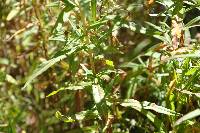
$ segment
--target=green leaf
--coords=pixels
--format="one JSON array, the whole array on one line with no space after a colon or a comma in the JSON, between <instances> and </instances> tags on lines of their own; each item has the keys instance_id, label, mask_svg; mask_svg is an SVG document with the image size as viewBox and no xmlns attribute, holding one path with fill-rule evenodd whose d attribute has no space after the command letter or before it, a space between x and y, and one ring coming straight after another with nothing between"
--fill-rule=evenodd
<instances>
[{"instance_id":1,"label":"green leaf","mask_svg":"<svg viewBox=\"0 0 200 133\"><path fill-rule=\"evenodd\" d=\"M153 103L146 102L140 103L139 101L132 99L127 99L123 101L120 105L124 107L130 107L140 112L146 116L149 120L153 122L156 127L157 128L158 128L160 132L165 132L166 130L164 125L161 120L160 120L152 113L144 109L146 109L155 110L153 111L157 110L156 112L167 114L171 115L173 111L170 111L170 110L160 106L159 107Z\"/></svg>"},{"instance_id":2,"label":"green leaf","mask_svg":"<svg viewBox=\"0 0 200 133\"><path fill-rule=\"evenodd\" d=\"M89 26L89 29L92 29L97 28L103 25L109 21L107 20L98 20L100 21L96 21Z\"/></svg>"},{"instance_id":3,"label":"green leaf","mask_svg":"<svg viewBox=\"0 0 200 133\"><path fill-rule=\"evenodd\" d=\"M127 62L122 64L119 66L122 68L138 68L140 65L136 63L131 62Z\"/></svg>"},{"instance_id":4,"label":"green leaf","mask_svg":"<svg viewBox=\"0 0 200 133\"><path fill-rule=\"evenodd\" d=\"M92 71L86 68L84 64L80 64L84 71L85 71L85 75L93 75Z\"/></svg>"},{"instance_id":5,"label":"green leaf","mask_svg":"<svg viewBox=\"0 0 200 133\"><path fill-rule=\"evenodd\" d=\"M200 116L200 109L197 109L195 110L191 112L190 112L177 120L174 124L173 127L174 125L174 127L179 125L185 121L188 120L192 119L198 116Z\"/></svg>"},{"instance_id":6,"label":"green leaf","mask_svg":"<svg viewBox=\"0 0 200 133\"><path fill-rule=\"evenodd\" d=\"M200 93L194 93L187 90L177 89L175 89L184 94L191 95L189 96L193 95L199 98L200 98Z\"/></svg>"},{"instance_id":7,"label":"green leaf","mask_svg":"<svg viewBox=\"0 0 200 133\"><path fill-rule=\"evenodd\" d=\"M146 102L148 101L140 102L139 101L132 99L125 99L127 100L123 100L125 101L121 103L122 106L127 107L131 107L139 111L143 110L141 109L152 110L159 113L169 115L178 115L178 113L176 113L176 112L161 106L159 106L154 103Z\"/></svg>"},{"instance_id":8,"label":"green leaf","mask_svg":"<svg viewBox=\"0 0 200 133\"><path fill-rule=\"evenodd\" d=\"M97 0L91 0L91 8L93 21L97 20L96 19L96 12Z\"/></svg>"},{"instance_id":9,"label":"green leaf","mask_svg":"<svg viewBox=\"0 0 200 133\"><path fill-rule=\"evenodd\" d=\"M68 0L63 0L63 2L64 2L66 7L67 7L68 10L72 10L75 6L75 5L72 1Z\"/></svg>"},{"instance_id":10,"label":"green leaf","mask_svg":"<svg viewBox=\"0 0 200 133\"><path fill-rule=\"evenodd\" d=\"M46 5L46 7L58 7L60 3L59 1L54 1L56 2L51 2Z\"/></svg>"},{"instance_id":11,"label":"green leaf","mask_svg":"<svg viewBox=\"0 0 200 133\"><path fill-rule=\"evenodd\" d=\"M81 90L85 88L83 87L90 86L91 86L92 83L90 82L81 82L77 85L73 85L65 88L66 87L63 87L57 90L52 92L48 95L45 97L49 97L54 95L61 91L66 90L71 90L75 91L76 90Z\"/></svg>"},{"instance_id":12,"label":"green leaf","mask_svg":"<svg viewBox=\"0 0 200 133\"><path fill-rule=\"evenodd\" d=\"M58 118L58 119L67 123L75 122L75 120L70 117L67 117L63 115L58 111L55 113L56 118Z\"/></svg>"},{"instance_id":13,"label":"green leaf","mask_svg":"<svg viewBox=\"0 0 200 133\"><path fill-rule=\"evenodd\" d=\"M101 85L92 85L93 95L93 97L95 101L95 103L97 103L101 102L101 101L104 97L105 94L104 91L100 86Z\"/></svg>"},{"instance_id":14,"label":"green leaf","mask_svg":"<svg viewBox=\"0 0 200 133\"><path fill-rule=\"evenodd\" d=\"M134 49L132 53L133 53L132 56L133 57L135 57L141 53L142 53L143 49L148 46L151 42L151 40L149 39L145 39L141 41Z\"/></svg>"},{"instance_id":15,"label":"green leaf","mask_svg":"<svg viewBox=\"0 0 200 133\"><path fill-rule=\"evenodd\" d=\"M189 70L184 74L187 75L192 75L199 69L197 68L193 68Z\"/></svg>"},{"instance_id":16,"label":"green leaf","mask_svg":"<svg viewBox=\"0 0 200 133\"><path fill-rule=\"evenodd\" d=\"M63 19L64 11L66 9L63 9L58 16L58 17L53 28L52 28L51 32L52 34L54 30L58 25L59 23L63 23Z\"/></svg>"},{"instance_id":17,"label":"green leaf","mask_svg":"<svg viewBox=\"0 0 200 133\"><path fill-rule=\"evenodd\" d=\"M69 12L70 11L74 8L75 8L75 3L74 5L71 1L67 0L64 0L65 6L66 6L60 13L53 28L51 32L52 34L54 30L58 25L58 23L63 23L63 17L65 12Z\"/></svg>"},{"instance_id":18,"label":"green leaf","mask_svg":"<svg viewBox=\"0 0 200 133\"><path fill-rule=\"evenodd\" d=\"M169 42L168 42L167 38L164 36L154 34L153 37L158 39L166 43L171 43Z\"/></svg>"},{"instance_id":19,"label":"green leaf","mask_svg":"<svg viewBox=\"0 0 200 133\"><path fill-rule=\"evenodd\" d=\"M7 74L6 77L6 81L12 84L18 85L17 84L19 83L15 80L17 79L15 79L10 75Z\"/></svg>"},{"instance_id":20,"label":"green leaf","mask_svg":"<svg viewBox=\"0 0 200 133\"><path fill-rule=\"evenodd\" d=\"M34 79L45 71L53 65L58 62L66 58L68 56L64 55L59 56L57 57L44 62L40 65L34 70L32 75L28 77L28 79L23 88L21 89L23 90L31 83L33 79Z\"/></svg>"},{"instance_id":21,"label":"green leaf","mask_svg":"<svg viewBox=\"0 0 200 133\"><path fill-rule=\"evenodd\" d=\"M106 65L111 66L109 67L114 67L114 65L113 61L109 60L106 60Z\"/></svg>"},{"instance_id":22,"label":"green leaf","mask_svg":"<svg viewBox=\"0 0 200 133\"><path fill-rule=\"evenodd\" d=\"M162 121L163 120L158 119L158 117L149 111L145 110L142 110L141 113L147 117L155 126L158 130L159 132L160 133L166 133L166 128Z\"/></svg>"},{"instance_id":23,"label":"green leaf","mask_svg":"<svg viewBox=\"0 0 200 133\"><path fill-rule=\"evenodd\" d=\"M45 97L49 97L54 95L63 90L65 90L65 88L63 87L57 90L52 92L48 95Z\"/></svg>"},{"instance_id":24,"label":"green leaf","mask_svg":"<svg viewBox=\"0 0 200 133\"><path fill-rule=\"evenodd\" d=\"M200 16L199 16L195 18L190 21L186 24L185 25L186 30L188 28L189 28L194 24L200 21Z\"/></svg>"},{"instance_id":25,"label":"green leaf","mask_svg":"<svg viewBox=\"0 0 200 133\"><path fill-rule=\"evenodd\" d=\"M96 110L92 111L94 110L89 110L85 111L81 111L80 113L76 114L75 115L76 120L79 121L87 120L96 118L98 115L98 111Z\"/></svg>"},{"instance_id":26,"label":"green leaf","mask_svg":"<svg viewBox=\"0 0 200 133\"><path fill-rule=\"evenodd\" d=\"M0 64L4 65L8 65L9 64L9 60L6 58L0 58Z\"/></svg>"},{"instance_id":27,"label":"green leaf","mask_svg":"<svg viewBox=\"0 0 200 133\"><path fill-rule=\"evenodd\" d=\"M156 112L163 114L170 115L180 115L174 111L161 106L156 105L155 103L152 103L145 101L141 103L143 104L142 105L144 109L153 110Z\"/></svg>"},{"instance_id":28,"label":"green leaf","mask_svg":"<svg viewBox=\"0 0 200 133\"><path fill-rule=\"evenodd\" d=\"M85 110L87 111L82 111L78 113L73 115L74 116L66 116L62 115L58 110L55 114L56 118L58 118L58 119L67 123L71 123L77 121L81 122L79 121L94 119L98 117L98 111L96 110Z\"/></svg>"},{"instance_id":29,"label":"green leaf","mask_svg":"<svg viewBox=\"0 0 200 133\"><path fill-rule=\"evenodd\" d=\"M194 53L196 54L185 54L175 55L170 57L163 60L164 62L167 61L179 58L200 58L200 54L198 53Z\"/></svg>"},{"instance_id":30,"label":"green leaf","mask_svg":"<svg viewBox=\"0 0 200 133\"><path fill-rule=\"evenodd\" d=\"M8 21L12 20L13 18L17 16L17 15L20 11L20 7L16 7L10 11L6 19Z\"/></svg>"},{"instance_id":31,"label":"green leaf","mask_svg":"<svg viewBox=\"0 0 200 133\"><path fill-rule=\"evenodd\" d=\"M160 27L156 25L155 25L152 23L146 21L145 23L157 30L161 32L164 32L164 30Z\"/></svg>"},{"instance_id":32,"label":"green leaf","mask_svg":"<svg viewBox=\"0 0 200 133\"><path fill-rule=\"evenodd\" d=\"M4 82L6 78L6 73L2 71L0 71L0 82Z\"/></svg>"}]
</instances>

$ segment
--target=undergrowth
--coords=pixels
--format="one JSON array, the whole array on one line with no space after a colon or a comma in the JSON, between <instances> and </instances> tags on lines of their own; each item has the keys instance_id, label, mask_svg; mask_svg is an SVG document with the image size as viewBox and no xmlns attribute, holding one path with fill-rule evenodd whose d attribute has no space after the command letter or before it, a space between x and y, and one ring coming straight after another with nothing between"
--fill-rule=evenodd
<instances>
[{"instance_id":1,"label":"undergrowth","mask_svg":"<svg viewBox=\"0 0 200 133\"><path fill-rule=\"evenodd\" d=\"M200 132L199 116L200 114L200 94L199 90L200 86L199 82L200 72L200 52L199 48L200 38L199 24L200 20L200 0L140 0L136 1L126 0L122 1L118 0L73 0L53 1L49 0L39 1L36 0L28 1L3 0L0 4L0 25L1 29L0 50L0 82L1 90L0 99L0 131L10 133L41 132L56 132L79 133L83 132L100 133L120 133L124 132L147 133L157 132L162 133L196 133Z\"/></svg>"}]
</instances>

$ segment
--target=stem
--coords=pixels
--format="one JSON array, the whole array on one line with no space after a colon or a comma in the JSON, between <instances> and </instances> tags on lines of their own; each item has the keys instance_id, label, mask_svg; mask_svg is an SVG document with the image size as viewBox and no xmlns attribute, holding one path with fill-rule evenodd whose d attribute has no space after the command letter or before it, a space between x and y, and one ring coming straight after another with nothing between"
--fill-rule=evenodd
<instances>
[{"instance_id":1,"label":"stem","mask_svg":"<svg viewBox=\"0 0 200 133\"><path fill-rule=\"evenodd\" d=\"M90 41L90 39L88 35L87 28L86 18L84 12L81 7L80 2L78 6L79 6L81 20L83 24L83 29L85 37L85 43L88 45ZM91 68L93 72L94 73L95 73L95 69L93 57L94 56L92 50L89 50L89 54L88 52L89 56L89 60L91 67Z\"/></svg>"},{"instance_id":2,"label":"stem","mask_svg":"<svg viewBox=\"0 0 200 133\"><path fill-rule=\"evenodd\" d=\"M35 13L35 15L39 22L39 34L43 41L42 43L42 47L44 51L44 56L47 60L48 58L48 53L46 43L47 43L46 39L46 35L43 33L43 29L44 25L42 19L41 18L40 11L39 13L40 9L39 10L38 5L36 1L32 1L33 9Z\"/></svg>"}]
</instances>

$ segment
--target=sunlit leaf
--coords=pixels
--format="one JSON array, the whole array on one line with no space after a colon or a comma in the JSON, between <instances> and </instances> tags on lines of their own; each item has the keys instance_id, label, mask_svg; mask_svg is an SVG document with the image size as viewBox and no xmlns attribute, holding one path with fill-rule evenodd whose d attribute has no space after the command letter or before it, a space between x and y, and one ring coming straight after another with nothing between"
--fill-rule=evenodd
<instances>
[{"instance_id":1,"label":"sunlit leaf","mask_svg":"<svg viewBox=\"0 0 200 133\"><path fill-rule=\"evenodd\" d=\"M197 109L195 110L191 112L190 112L177 120L174 124L173 126L177 126L184 122L184 121L192 119L198 116L200 116L200 109Z\"/></svg>"},{"instance_id":2,"label":"sunlit leaf","mask_svg":"<svg viewBox=\"0 0 200 133\"><path fill-rule=\"evenodd\" d=\"M9 60L6 58L0 58L0 64L3 65L8 65L9 64Z\"/></svg>"},{"instance_id":3,"label":"sunlit leaf","mask_svg":"<svg viewBox=\"0 0 200 133\"><path fill-rule=\"evenodd\" d=\"M18 83L16 79L11 76L12 75L7 74L6 77L6 81L13 84L17 85Z\"/></svg>"},{"instance_id":4,"label":"sunlit leaf","mask_svg":"<svg viewBox=\"0 0 200 133\"><path fill-rule=\"evenodd\" d=\"M97 0L91 0L91 8L93 20L96 20L96 10L97 4Z\"/></svg>"},{"instance_id":5,"label":"sunlit leaf","mask_svg":"<svg viewBox=\"0 0 200 133\"><path fill-rule=\"evenodd\" d=\"M104 97L105 94L104 91L100 86L101 85L92 85L93 97L95 101L95 103L97 103L101 102L101 101Z\"/></svg>"},{"instance_id":6,"label":"sunlit leaf","mask_svg":"<svg viewBox=\"0 0 200 133\"><path fill-rule=\"evenodd\" d=\"M195 73L198 69L199 68L193 68L189 70L184 74L187 75L191 75Z\"/></svg>"},{"instance_id":7,"label":"sunlit leaf","mask_svg":"<svg viewBox=\"0 0 200 133\"><path fill-rule=\"evenodd\" d=\"M121 105L127 107L131 107L139 111L143 110L141 109L152 110L162 114L171 115L178 115L178 113L176 113L176 112L161 106L159 106L154 103L146 102L148 101L140 102L139 101L132 99L125 99L127 100L123 100L125 101L121 103Z\"/></svg>"},{"instance_id":8,"label":"sunlit leaf","mask_svg":"<svg viewBox=\"0 0 200 133\"><path fill-rule=\"evenodd\" d=\"M114 67L114 65L113 61L109 60L106 60L106 65L111 66L109 67Z\"/></svg>"},{"instance_id":9,"label":"sunlit leaf","mask_svg":"<svg viewBox=\"0 0 200 133\"><path fill-rule=\"evenodd\" d=\"M80 64L83 69L84 70L86 75L92 75L93 74L91 70L87 69L84 64Z\"/></svg>"},{"instance_id":10,"label":"sunlit leaf","mask_svg":"<svg viewBox=\"0 0 200 133\"><path fill-rule=\"evenodd\" d=\"M58 118L58 119L67 123L75 122L75 120L70 117L67 117L63 115L58 111L55 113L56 118Z\"/></svg>"},{"instance_id":11,"label":"sunlit leaf","mask_svg":"<svg viewBox=\"0 0 200 133\"><path fill-rule=\"evenodd\" d=\"M2 71L0 71L0 82L4 82L6 78L6 73Z\"/></svg>"},{"instance_id":12,"label":"sunlit leaf","mask_svg":"<svg viewBox=\"0 0 200 133\"><path fill-rule=\"evenodd\" d=\"M199 16L195 18L190 21L186 24L185 23L185 28L189 28L194 24L200 21L200 16Z\"/></svg>"},{"instance_id":13,"label":"sunlit leaf","mask_svg":"<svg viewBox=\"0 0 200 133\"><path fill-rule=\"evenodd\" d=\"M68 90L77 91L75 90L80 90L84 89L84 87L93 85L92 84L92 82L81 82L77 85L73 85L68 87L63 87L57 90L52 92L45 97L49 97L54 95L61 91Z\"/></svg>"},{"instance_id":14,"label":"sunlit leaf","mask_svg":"<svg viewBox=\"0 0 200 133\"><path fill-rule=\"evenodd\" d=\"M58 17L52 30L51 31L52 34L54 30L58 25L58 23L63 23L63 17L65 12L69 12L70 11L74 8L75 8L75 4L74 4L69 0L64 0L65 6L65 7L60 13L58 16Z\"/></svg>"},{"instance_id":15,"label":"sunlit leaf","mask_svg":"<svg viewBox=\"0 0 200 133\"><path fill-rule=\"evenodd\" d=\"M127 100L123 100L125 101L123 102L119 105L126 107L130 107L140 112L146 116L149 120L153 122L155 126L159 129L160 133L161 132L167 131L166 130L163 123L162 122L162 121L157 118L156 115L155 115L152 113L146 110L149 110L147 109L153 110L155 111L156 109L156 112L162 113L170 115L174 115L170 112L174 112L172 111L171 111L163 107L159 106L159 107L156 105L151 103L152 104L148 105L149 103L149 102L140 103L139 101L132 99L125 99ZM156 107L155 108L155 109L152 108Z\"/></svg>"},{"instance_id":16,"label":"sunlit leaf","mask_svg":"<svg viewBox=\"0 0 200 133\"><path fill-rule=\"evenodd\" d=\"M62 114L60 113L62 112L57 111L55 114L56 118L58 118L58 119L67 123L72 123L76 121L80 121L79 122L81 121L93 119L98 118L98 111L96 110L85 110L87 111L82 111L78 113L71 116L66 116Z\"/></svg>"},{"instance_id":17,"label":"sunlit leaf","mask_svg":"<svg viewBox=\"0 0 200 133\"><path fill-rule=\"evenodd\" d=\"M17 16L17 15L20 11L20 7L16 7L10 11L6 19L8 21L12 20L13 18Z\"/></svg>"}]
</instances>

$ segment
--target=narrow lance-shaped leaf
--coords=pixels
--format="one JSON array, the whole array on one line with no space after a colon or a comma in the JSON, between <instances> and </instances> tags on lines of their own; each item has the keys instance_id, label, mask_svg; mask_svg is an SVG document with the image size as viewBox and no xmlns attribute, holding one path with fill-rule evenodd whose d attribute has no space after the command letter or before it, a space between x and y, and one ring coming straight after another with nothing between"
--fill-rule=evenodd
<instances>
[{"instance_id":1,"label":"narrow lance-shaped leaf","mask_svg":"<svg viewBox=\"0 0 200 133\"><path fill-rule=\"evenodd\" d=\"M63 3L64 1L66 8L67 6L69 10L74 8L75 6L75 5L72 1L68 0L63 0Z\"/></svg>"},{"instance_id":2,"label":"narrow lance-shaped leaf","mask_svg":"<svg viewBox=\"0 0 200 133\"><path fill-rule=\"evenodd\" d=\"M184 74L187 75L192 75L199 69L197 68L193 68L189 70Z\"/></svg>"},{"instance_id":3,"label":"narrow lance-shaped leaf","mask_svg":"<svg viewBox=\"0 0 200 133\"><path fill-rule=\"evenodd\" d=\"M197 109L195 110L191 112L190 112L177 120L174 124L173 126L177 126L184 122L184 121L194 118L198 116L200 116L200 109Z\"/></svg>"},{"instance_id":4,"label":"narrow lance-shaped leaf","mask_svg":"<svg viewBox=\"0 0 200 133\"><path fill-rule=\"evenodd\" d=\"M80 64L83 69L84 70L86 75L93 75L92 71L88 69L87 70L87 66L86 68L84 64Z\"/></svg>"},{"instance_id":5,"label":"narrow lance-shaped leaf","mask_svg":"<svg viewBox=\"0 0 200 133\"><path fill-rule=\"evenodd\" d=\"M92 17L95 22L96 19L96 12L97 0L91 0L91 5Z\"/></svg>"},{"instance_id":6,"label":"narrow lance-shaped leaf","mask_svg":"<svg viewBox=\"0 0 200 133\"><path fill-rule=\"evenodd\" d=\"M194 53L196 54L185 54L175 55L165 59L162 61L164 62L175 59L180 58L200 58L200 54L198 53Z\"/></svg>"},{"instance_id":7,"label":"narrow lance-shaped leaf","mask_svg":"<svg viewBox=\"0 0 200 133\"><path fill-rule=\"evenodd\" d=\"M67 0L64 0L65 6L65 7L60 13L53 28L51 32L52 34L54 30L57 26L58 24L59 23L63 23L63 20L64 12L68 12L72 10L75 6L76 5L71 2L72 1Z\"/></svg>"},{"instance_id":8,"label":"narrow lance-shaped leaf","mask_svg":"<svg viewBox=\"0 0 200 133\"><path fill-rule=\"evenodd\" d=\"M17 16L17 15L20 11L20 8L19 7L15 7L15 8L11 10L6 19L8 21L12 20L13 18Z\"/></svg>"},{"instance_id":9,"label":"narrow lance-shaped leaf","mask_svg":"<svg viewBox=\"0 0 200 133\"><path fill-rule=\"evenodd\" d=\"M120 104L125 107L128 106L126 107L131 107L139 111L143 110L141 109L153 110L159 113L169 115L178 115L178 113L176 113L176 112L161 106L159 106L154 103L146 102L148 101L140 102L139 101L132 99L126 99L125 101Z\"/></svg>"},{"instance_id":10,"label":"narrow lance-shaped leaf","mask_svg":"<svg viewBox=\"0 0 200 133\"><path fill-rule=\"evenodd\" d=\"M57 90L52 92L48 95L46 96L48 97L52 96L56 94L61 91L66 90L75 90L73 91L78 90L82 90L83 88L83 86L70 86L65 88L63 87Z\"/></svg>"},{"instance_id":11,"label":"narrow lance-shaped leaf","mask_svg":"<svg viewBox=\"0 0 200 133\"><path fill-rule=\"evenodd\" d=\"M67 117L63 115L58 111L55 113L56 118L58 118L58 119L67 123L75 122L75 120L70 117Z\"/></svg>"},{"instance_id":12,"label":"narrow lance-shaped leaf","mask_svg":"<svg viewBox=\"0 0 200 133\"><path fill-rule=\"evenodd\" d=\"M146 21L145 23L154 28L155 29L156 29L161 32L165 31L161 28L161 27L154 24L150 22L148 22Z\"/></svg>"},{"instance_id":13,"label":"narrow lance-shaped leaf","mask_svg":"<svg viewBox=\"0 0 200 133\"><path fill-rule=\"evenodd\" d=\"M185 28L189 28L193 26L192 25L200 21L200 16L199 16L195 18L190 21L186 24L185 23Z\"/></svg>"},{"instance_id":14,"label":"narrow lance-shaped leaf","mask_svg":"<svg viewBox=\"0 0 200 133\"><path fill-rule=\"evenodd\" d=\"M98 117L98 111L96 110L85 110L87 111L82 111L78 113L71 116L66 116L62 114L58 111L55 113L56 118L58 118L58 119L67 123L72 123L76 121L81 121L86 120L93 119Z\"/></svg>"},{"instance_id":15,"label":"narrow lance-shaped leaf","mask_svg":"<svg viewBox=\"0 0 200 133\"><path fill-rule=\"evenodd\" d=\"M163 124L162 120L158 119L159 118L155 116L157 115L155 115L149 111L145 110L143 110L140 112L144 115L153 123L160 133L166 133L166 129L164 124Z\"/></svg>"},{"instance_id":16,"label":"narrow lance-shaped leaf","mask_svg":"<svg viewBox=\"0 0 200 133\"><path fill-rule=\"evenodd\" d=\"M57 57L44 62L40 65L39 65L37 69L34 70L32 75L30 76L29 77L27 81L22 89L23 91L28 85L29 84L32 82L33 78L34 79L45 71L53 65L61 60L62 60L67 57L66 55L62 55Z\"/></svg>"},{"instance_id":17,"label":"narrow lance-shaped leaf","mask_svg":"<svg viewBox=\"0 0 200 133\"><path fill-rule=\"evenodd\" d=\"M6 78L6 73L2 71L0 71L0 82L4 82Z\"/></svg>"},{"instance_id":18,"label":"narrow lance-shaped leaf","mask_svg":"<svg viewBox=\"0 0 200 133\"><path fill-rule=\"evenodd\" d=\"M85 88L83 87L90 86L93 84L90 82L81 82L77 85L73 85L65 88L63 87L59 89L52 92L48 95L45 97L49 97L54 95L61 91L68 90L74 90L72 91L81 90Z\"/></svg>"},{"instance_id":19,"label":"narrow lance-shaped leaf","mask_svg":"<svg viewBox=\"0 0 200 133\"><path fill-rule=\"evenodd\" d=\"M174 111L161 106L156 105L155 103L152 103L145 101L143 102L142 103L144 109L154 110L154 111L162 114L171 115L179 115L179 113L177 113Z\"/></svg>"},{"instance_id":20,"label":"narrow lance-shaped leaf","mask_svg":"<svg viewBox=\"0 0 200 133\"><path fill-rule=\"evenodd\" d=\"M142 105L139 101L132 99L127 99L119 105L126 107L130 107L140 112L146 116L149 120L153 122L153 123L156 127L161 133L164 133L166 130L162 121L157 118L156 115L155 115L149 111L145 110L145 108L144 109L143 107L143 103ZM144 104L145 106L146 107L152 108L149 106L145 105L146 103ZM148 108L146 108L147 110Z\"/></svg>"}]
</instances>

